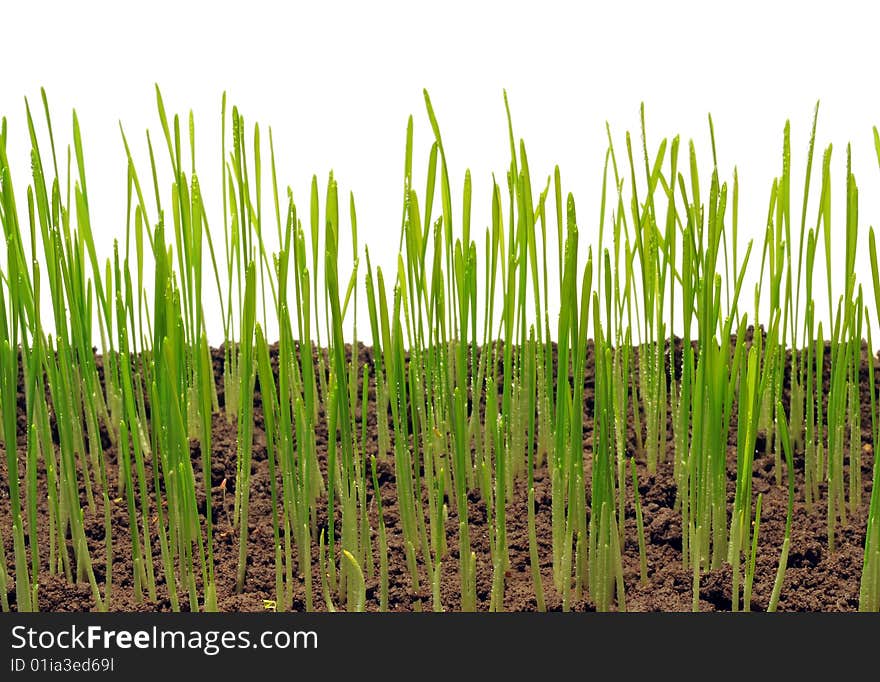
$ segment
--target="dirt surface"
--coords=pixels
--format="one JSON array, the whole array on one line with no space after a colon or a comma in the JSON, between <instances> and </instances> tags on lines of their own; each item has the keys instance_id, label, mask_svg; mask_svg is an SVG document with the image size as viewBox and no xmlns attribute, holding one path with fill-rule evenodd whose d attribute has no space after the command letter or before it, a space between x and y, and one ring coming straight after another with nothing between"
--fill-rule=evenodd
<instances>
[{"instance_id":1,"label":"dirt surface","mask_svg":"<svg viewBox=\"0 0 880 682\"><path fill-rule=\"evenodd\" d=\"M863 506L838 530L836 551L828 551L824 501L810 514L803 504L803 457L795 455L796 497L790 555L779 604L779 611L856 611L873 462L866 372L863 378L862 460ZM237 428L221 413L213 416L212 473L217 593L220 611L264 611L264 600L274 598L275 575L269 475L263 417L258 393L256 401L247 576L242 594L235 591L239 536L230 525L236 465ZM627 490L624 571L628 611L690 611L692 599L692 572L682 566L680 513L673 510L675 487L670 454L653 476L639 463L638 476L647 544L648 585L640 584L636 525L631 486ZM761 434L754 463L754 494L763 493L763 507L751 608L765 610L773 588L784 531L788 490L775 482L775 455L764 455ZM389 547L389 609L396 611L431 608L430 582L423 570L421 595L413 593L405 559L392 460L379 461L378 472ZM166 611L171 609L160 566L158 533L152 534L159 595L156 602L134 603L128 515L124 500L111 498L113 527L113 585L111 611ZM529 562L525 479L521 479L508 503L508 537L510 560L504 599L504 610L527 611L536 608ZM48 574L48 531L45 470L41 461L39 475L41 501L38 516L41 553L39 608L44 611L83 611L95 609L88 583L71 584L62 576ZM541 571L548 609L559 610L562 602L552 583L550 478L545 464L535 472L536 519ZM469 512L472 546L477 558L477 609L488 610L492 578L487 515L484 503L471 494ZM447 530L449 553L442 563L442 605L452 612L459 607L458 539L455 503L449 500ZM703 574L700 584L700 609L707 611L731 609L731 570L729 566ZM96 508L85 510L85 526L98 584L103 588L105 559L104 516L100 496L96 494ZM0 526L8 563L12 569L11 515L4 454L0 468ZM371 390L367 416L368 454L377 451L375 393ZM734 412L728 451L728 490L732 504L736 461ZM379 609L378 568L366 580L367 609ZM115 491L118 473L115 451L103 433L109 479ZM24 472L25 397L20 394L19 435L20 470ZM377 505L369 496L375 566L379 567ZM315 607L323 610L316 547L312 555ZM585 405L593 405L592 352L590 348L585 383ZM322 466L326 455L327 434L321 414L316 435ZM190 442L198 491L202 490L199 442ZM589 461L593 419L584 418L585 458ZM292 609L305 609L305 593L301 580L296 586ZM217 377L222 375L223 351L213 352ZM587 599L572 602L572 610L593 610ZM360 362L372 362L369 348L359 348ZM317 522L322 528L327 521L325 504ZM14 609L15 595L10 578L9 601ZM223 405L222 381L218 381L219 399ZM670 427L668 453L673 452Z\"/></svg>"}]
</instances>

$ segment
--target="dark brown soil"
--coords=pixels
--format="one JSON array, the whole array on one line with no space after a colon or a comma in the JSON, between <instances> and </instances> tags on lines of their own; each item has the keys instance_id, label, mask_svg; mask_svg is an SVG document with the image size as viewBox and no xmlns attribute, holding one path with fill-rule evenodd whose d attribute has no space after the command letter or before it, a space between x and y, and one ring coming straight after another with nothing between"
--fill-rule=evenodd
<instances>
[{"instance_id":1,"label":"dark brown soil","mask_svg":"<svg viewBox=\"0 0 880 682\"><path fill-rule=\"evenodd\" d=\"M857 607L873 459L866 375L863 382L863 505L838 532L835 552L827 547L824 502L810 514L803 505L803 459L796 459L796 498L789 563L779 603L780 611L854 611ZM239 537L229 524L233 500L231 487L235 480L237 428L220 413L213 417L212 476L218 604L221 611L264 611L264 600L274 598L275 577L269 475L263 418L258 397L256 404L247 577L243 593L234 591ZM692 572L682 566L680 514L673 510L675 488L670 457L651 476L640 463L638 472L647 544L648 585L640 584L636 525L631 488L627 490L626 541L623 550L627 609L633 611L690 611L692 600ZM751 609L766 610L775 578L786 518L787 487L775 484L775 455L765 456L760 446L754 462L754 494L763 493L763 507ZM422 575L422 594L413 594L405 560L392 461L379 462L379 478L389 545L389 609L396 611L431 608L430 581ZM536 609L529 562L525 482L520 480L507 510L510 568L505 585L504 610L525 611ZM158 560L156 566L159 594L157 602L134 603L128 517L124 500L112 500L114 566L111 609L118 611L167 611L171 608ZM46 475L41 462L39 524L41 567L39 609L45 611L86 611L94 608L89 584L69 584L63 576L48 574ZM547 608L559 611L562 603L552 584L551 563L550 483L545 464L535 472L537 533ZM492 579L487 516L484 504L472 495L469 511L472 545L477 557L477 609L488 610ZM446 611L459 609L458 542L455 505L450 503L447 530L449 554L442 563L442 605ZM700 609L706 611L731 609L731 570L729 566L703 574L700 584ZM100 496L96 495L96 509L85 511L86 530L97 579L103 590L105 552L103 511ZM4 455L0 467L0 531L10 565L12 554L10 506ZM376 503L369 500L376 570L367 579L367 609L376 610L379 603L377 518ZM371 390L367 419L368 455L377 451L377 433L374 394ZM736 456L734 411L728 455L729 489L732 501ZM117 473L116 454L104 433L109 478L115 492ZM323 609L316 549L313 553L314 598L317 609ZM19 454L24 472L23 442L26 424L22 394L19 418ZM199 443L191 442L198 489L202 490ZM587 367L584 404L593 405L592 366ZM592 445L592 419L584 419L584 448L587 455ZM301 583L295 589L293 610L305 609L305 592ZM327 436L322 414L317 434L318 449L326 450ZM585 599L571 603L573 610L593 610L593 605ZM223 351L214 351L215 369L221 374ZM360 362L372 362L369 348L359 348ZM158 537L153 532L153 557L159 557ZM15 594L10 582L9 600L14 609ZM326 522L326 511L318 520L322 527Z\"/></svg>"}]
</instances>

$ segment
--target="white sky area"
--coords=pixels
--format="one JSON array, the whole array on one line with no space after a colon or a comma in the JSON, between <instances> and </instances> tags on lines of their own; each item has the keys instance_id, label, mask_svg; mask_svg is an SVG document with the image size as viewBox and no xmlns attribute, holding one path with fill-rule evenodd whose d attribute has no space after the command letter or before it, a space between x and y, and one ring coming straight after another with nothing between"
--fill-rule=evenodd
<instances>
[{"instance_id":1,"label":"white sky area","mask_svg":"<svg viewBox=\"0 0 880 682\"><path fill-rule=\"evenodd\" d=\"M154 208L144 130L151 129L167 202L170 196L170 168L155 106L154 82L160 85L169 114L193 112L196 124L197 168L212 227L223 226L220 189L220 100L224 89L251 125L259 120L264 143L264 186L270 182L267 126L272 126L280 191L291 185L306 226L310 176L318 174L323 199L328 171L335 171L345 217L349 190L355 194L360 239L369 243L374 262L393 272L400 224L406 118L414 114L416 187L422 197L431 135L421 89L428 88L440 125L450 169L456 225L460 227L461 188L466 167L472 172L474 191L472 230L481 249L483 231L490 222L491 173L503 181L510 157L502 90L508 91L516 135L526 140L535 198L558 163L565 191L575 194L582 241L596 243L607 120L622 163L627 129L638 143L639 104L645 101L649 149L652 155L663 136L694 140L701 163L706 197L711 166L707 114L713 114L721 176L730 182L735 164L740 174L740 239L756 238L754 257L759 257L772 179L781 172L782 130L791 118L793 226L799 225L802 184L814 103L821 98L809 226L814 224L823 148L833 142L834 260L838 291L842 284L846 144L853 144L853 168L860 190L858 277L871 293L867 227L880 223L880 175L871 126L880 123L876 10L873 3L647 2L567 3L470 2L188 3L160 1L139 4L39 2L5 4L0 15L0 113L9 123L8 149L21 221L27 221L26 189L31 176L24 100L27 95L39 123L44 165L49 166L48 138L41 118L40 86L47 88L59 150L72 142L70 109L76 108L82 129L92 223L102 261L112 253L112 239L125 237L126 162L117 123L121 120L133 149L149 207ZM817 272L819 310L825 315L824 273ZM217 314L208 321L214 343L223 339ZM361 303L360 337L369 332L365 305ZM268 192L263 201L274 233L274 213ZM214 300L214 288L206 274L205 301Z\"/></svg>"}]
</instances>

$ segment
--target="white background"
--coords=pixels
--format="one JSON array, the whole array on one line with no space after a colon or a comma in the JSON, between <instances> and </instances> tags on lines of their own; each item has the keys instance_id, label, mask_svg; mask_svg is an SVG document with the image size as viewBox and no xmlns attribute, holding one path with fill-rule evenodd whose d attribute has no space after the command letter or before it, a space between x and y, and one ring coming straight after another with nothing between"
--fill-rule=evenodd
<instances>
[{"instance_id":1,"label":"white background","mask_svg":"<svg viewBox=\"0 0 880 682\"><path fill-rule=\"evenodd\" d=\"M380 261L392 267L400 222L403 155L407 115L415 115L415 167L422 178L431 139L421 88L429 89L444 137L457 206L465 167L472 170L475 191L473 231L478 235L487 223L491 172L503 179L509 156L502 87L508 90L516 134L526 139L535 193L558 163L566 190L575 194L582 233L595 243L607 119L622 158L625 130L637 131L639 103L645 101L651 153L665 135L694 139L705 168L709 168L707 112L713 113L722 176L729 180L735 163L740 177L740 222L743 239L763 235L771 181L781 170L782 125L791 118L793 163L792 206L798 208L813 106L821 98L814 180L818 176L823 146L833 141L836 263L841 263L845 146L853 142L853 166L861 191L861 246L867 246L867 226L880 221L880 177L871 128L880 121L877 20L868 3L652 2L557 3L479 2L186 3L160 1L144 3L88 2L5 2L0 13L0 114L8 118L10 155L22 218L30 169L23 97L39 110L39 86L47 87L60 146L71 141L70 110L76 106L83 132L93 226L105 258L114 238L124 235L126 165L117 123L122 120L145 183L149 180L144 130L151 127L161 168L169 169L156 113L153 83L160 83L169 112L195 112L200 177L213 225L221 224L219 123L221 93L240 106L248 122L272 126L281 188L290 185L304 210L312 173L323 182L332 167L344 193L355 192L360 232ZM860 280L870 288L865 249L859 251Z\"/></svg>"}]
</instances>

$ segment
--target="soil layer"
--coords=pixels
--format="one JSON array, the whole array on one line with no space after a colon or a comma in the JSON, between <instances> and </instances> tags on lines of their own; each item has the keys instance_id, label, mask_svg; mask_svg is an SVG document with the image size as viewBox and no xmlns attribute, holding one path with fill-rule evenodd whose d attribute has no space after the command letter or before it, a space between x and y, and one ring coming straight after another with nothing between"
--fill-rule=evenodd
<instances>
[{"instance_id":1,"label":"soil layer","mask_svg":"<svg viewBox=\"0 0 880 682\"><path fill-rule=\"evenodd\" d=\"M862 379L863 430L861 448L862 507L847 515L847 524L838 527L834 552L828 548L824 499L810 512L804 506L803 453L795 453L795 507L789 559L778 607L780 611L857 611L873 460L867 374ZM255 402L255 424L248 536L248 564L244 591L235 592L239 536L230 524L236 467L237 427L221 413L213 415L212 464L215 570L220 611L261 611L274 596L275 576L269 471L264 425L258 390ZM627 488L625 544L622 548L627 611L691 611L693 573L682 565L681 515L674 509L675 495L670 428L666 461L659 463L656 474L649 475L643 463L637 465L646 539L648 584L640 583L636 524L631 486ZM751 609L765 610L771 595L784 534L788 493L783 472L783 485L777 485L774 452L764 453L764 434L760 434L753 469L753 494L764 494ZM405 558L393 467L391 458L377 464L389 549L389 609L394 611L431 610L430 582L422 567L421 594L413 592ZM127 507L124 500L112 495L113 583L111 611L167 611L171 609L160 564L157 532L152 532L158 589L158 600L135 603ZM507 513L510 568L505 583L504 609L512 612L536 610L529 558L525 478L518 480ZM48 509L45 470L40 462L38 526L41 557L39 608L43 611L86 611L95 609L89 583L69 584L65 577L48 573ZM550 479L545 461L535 472L536 523L541 572L548 610L561 610L561 600L552 583ZM472 493L469 504L470 541L476 554L478 610L489 609L492 573L489 545L489 525L485 505ZM441 599L444 611L459 609L458 543L455 504L449 499L447 529L449 553L442 562ZM727 566L701 575L699 608L704 611L731 610L731 568ZM100 495L95 494L95 509L85 509L85 527L96 577L103 593L105 557L104 514ZM375 570L366 579L367 610L379 609L377 510L371 485L368 492ZM12 559L11 519L5 455L0 458L0 529L8 564ZM589 462L592 443L592 418L585 407L593 403L592 348L585 377L584 459ZM370 390L367 408L367 454L375 454L378 442L374 391ZM728 449L728 490L732 504L736 462L736 415L734 409ZM102 436L111 488L115 492L118 480L116 452L105 432ZM198 441L190 442L202 514L205 508ZM19 394L19 470L24 473L25 401ZM327 430L321 413L316 432L320 465L326 464ZM323 611L316 547L312 555L315 607ZM294 588L293 610L305 609L305 592L301 579ZM213 351L221 407L223 351ZM589 599L572 601L571 610L593 610ZM359 347L360 363L373 363L370 348ZM326 526L326 502L318 516L319 527ZM14 609L15 597L11 572L8 599ZM631 423L629 453L634 454L635 445Z\"/></svg>"}]
</instances>

